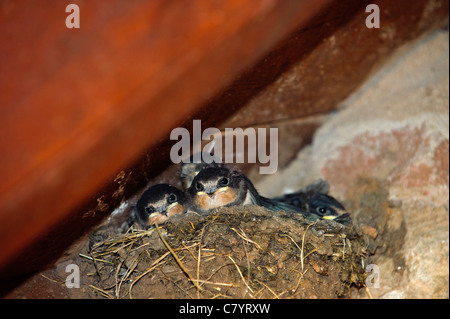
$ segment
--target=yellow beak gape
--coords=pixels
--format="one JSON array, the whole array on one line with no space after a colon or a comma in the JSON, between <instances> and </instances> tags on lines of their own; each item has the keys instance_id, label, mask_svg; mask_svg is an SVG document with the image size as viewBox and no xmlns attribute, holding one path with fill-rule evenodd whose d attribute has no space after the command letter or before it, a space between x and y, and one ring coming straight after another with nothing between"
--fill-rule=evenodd
<instances>
[{"instance_id":1,"label":"yellow beak gape","mask_svg":"<svg viewBox=\"0 0 450 319\"><path fill-rule=\"evenodd\" d=\"M214 194L226 191L226 189L227 191L229 187L227 186L223 187L222 187L215 191Z\"/></svg>"},{"instance_id":2,"label":"yellow beak gape","mask_svg":"<svg viewBox=\"0 0 450 319\"><path fill-rule=\"evenodd\" d=\"M161 215L161 213L159 212L155 212L151 214L150 213L149 219L155 217L159 215Z\"/></svg>"},{"instance_id":3,"label":"yellow beak gape","mask_svg":"<svg viewBox=\"0 0 450 319\"><path fill-rule=\"evenodd\" d=\"M166 211L168 211L174 207L179 203L175 202L171 204L167 207Z\"/></svg>"},{"instance_id":4,"label":"yellow beak gape","mask_svg":"<svg viewBox=\"0 0 450 319\"><path fill-rule=\"evenodd\" d=\"M216 190L213 194L213 195L217 193L223 192L227 190L228 190L229 187L227 186L223 187L222 187ZM209 195L206 192L202 191L198 192L197 191L197 195L201 196L205 195Z\"/></svg>"}]
</instances>

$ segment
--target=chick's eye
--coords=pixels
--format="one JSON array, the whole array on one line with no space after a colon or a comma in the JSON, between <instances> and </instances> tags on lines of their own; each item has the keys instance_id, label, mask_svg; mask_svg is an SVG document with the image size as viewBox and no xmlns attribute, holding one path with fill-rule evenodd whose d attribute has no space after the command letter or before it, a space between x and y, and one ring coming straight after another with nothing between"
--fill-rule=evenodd
<instances>
[{"instance_id":1,"label":"chick's eye","mask_svg":"<svg viewBox=\"0 0 450 319\"><path fill-rule=\"evenodd\" d=\"M203 191L204 189L203 185L199 182L197 182L196 185L196 190L199 191Z\"/></svg>"},{"instance_id":2,"label":"chick's eye","mask_svg":"<svg viewBox=\"0 0 450 319\"><path fill-rule=\"evenodd\" d=\"M222 186L227 186L229 183L229 179L225 177L221 179L220 179L218 184L220 185L218 186L224 187Z\"/></svg>"},{"instance_id":3,"label":"chick's eye","mask_svg":"<svg viewBox=\"0 0 450 319\"><path fill-rule=\"evenodd\" d=\"M325 214L327 211L327 209L323 207L319 207L318 209L317 207L317 211L321 214Z\"/></svg>"},{"instance_id":4,"label":"chick's eye","mask_svg":"<svg viewBox=\"0 0 450 319\"><path fill-rule=\"evenodd\" d=\"M169 195L168 199L168 203L171 204L176 202L177 201L177 197L176 195L172 193L172 194Z\"/></svg>"},{"instance_id":5,"label":"chick's eye","mask_svg":"<svg viewBox=\"0 0 450 319\"><path fill-rule=\"evenodd\" d=\"M155 212L154 208L150 206L146 206L148 207L145 207L145 210L148 215L150 215L154 212Z\"/></svg>"}]
</instances>

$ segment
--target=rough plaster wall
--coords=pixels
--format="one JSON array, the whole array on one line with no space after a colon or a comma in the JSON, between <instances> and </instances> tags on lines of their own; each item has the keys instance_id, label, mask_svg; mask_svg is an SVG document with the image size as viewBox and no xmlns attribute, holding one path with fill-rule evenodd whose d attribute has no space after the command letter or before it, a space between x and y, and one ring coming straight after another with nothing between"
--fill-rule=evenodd
<instances>
[{"instance_id":1,"label":"rough plaster wall","mask_svg":"<svg viewBox=\"0 0 450 319\"><path fill-rule=\"evenodd\" d=\"M283 191L293 191L320 177L327 179L331 186L331 194L349 204L357 201L361 178L377 180L387 192L386 207L382 225L364 225L363 221L358 219L358 212L353 212L360 226L371 227L384 234L393 233L401 228L406 230L401 243L389 254L379 248L373 259L380 266L381 284L379 289L370 288L373 297L406 298L448 297L449 269L449 64L449 33L441 30L399 49L382 68L375 74L356 92L343 103L343 108L318 129L311 145L303 149L288 167L258 183L259 190L266 195L277 195ZM383 246L381 235L377 243ZM390 243L383 243L388 247L395 247ZM385 241L392 237L383 237Z\"/></svg>"}]
</instances>

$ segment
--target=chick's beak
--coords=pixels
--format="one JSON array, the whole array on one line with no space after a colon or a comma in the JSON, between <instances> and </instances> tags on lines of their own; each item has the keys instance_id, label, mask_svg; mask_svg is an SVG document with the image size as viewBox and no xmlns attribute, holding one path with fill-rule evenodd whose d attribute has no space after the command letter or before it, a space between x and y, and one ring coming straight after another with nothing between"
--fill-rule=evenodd
<instances>
[{"instance_id":1,"label":"chick's beak","mask_svg":"<svg viewBox=\"0 0 450 319\"><path fill-rule=\"evenodd\" d=\"M216 189L205 191L196 192L198 193L196 194L200 196L207 195L210 197L214 197L217 194L226 191L229 187L227 186L225 187L223 187Z\"/></svg>"}]
</instances>

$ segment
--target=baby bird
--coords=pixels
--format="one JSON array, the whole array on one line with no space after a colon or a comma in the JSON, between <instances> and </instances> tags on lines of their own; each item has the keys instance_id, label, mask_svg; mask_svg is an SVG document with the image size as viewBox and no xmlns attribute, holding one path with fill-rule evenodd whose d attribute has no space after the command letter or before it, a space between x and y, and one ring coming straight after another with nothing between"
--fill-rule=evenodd
<instances>
[{"instance_id":1,"label":"baby bird","mask_svg":"<svg viewBox=\"0 0 450 319\"><path fill-rule=\"evenodd\" d=\"M190 157L188 163L181 163L181 169L180 176L185 189L189 188L193 180L198 173L202 170L209 167L223 167L223 165L219 159L208 153L202 152L201 155L200 161L194 161L195 154ZM208 157L212 158L212 163L206 163L203 159ZM201 154L196 154L198 158Z\"/></svg>"},{"instance_id":2,"label":"baby bird","mask_svg":"<svg viewBox=\"0 0 450 319\"><path fill-rule=\"evenodd\" d=\"M157 184L146 190L136 204L136 219L140 226L146 229L150 226L154 224L160 225L166 222L167 219L171 216L186 213L187 209L186 201L184 193L177 188L168 184Z\"/></svg>"},{"instance_id":3,"label":"baby bird","mask_svg":"<svg viewBox=\"0 0 450 319\"><path fill-rule=\"evenodd\" d=\"M300 209L316 215L322 219L330 220L334 220L344 225L350 225L352 221L349 213L345 209L343 205L334 198L327 194L329 189L328 182L321 179L319 179L298 192L274 198L274 200L298 207Z\"/></svg>"},{"instance_id":4,"label":"baby bird","mask_svg":"<svg viewBox=\"0 0 450 319\"><path fill-rule=\"evenodd\" d=\"M311 220L319 219L316 216L284 202L279 202L259 195L252 183L243 173L223 167L207 167L199 172L193 180L191 185L186 191L190 206L195 211L204 215L213 212L215 208L252 204L264 207L273 211L290 211L301 214Z\"/></svg>"},{"instance_id":5,"label":"baby bird","mask_svg":"<svg viewBox=\"0 0 450 319\"><path fill-rule=\"evenodd\" d=\"M344 206L335 199L328 195L329 190L329 186L328 182L322 179L318 179L301 190L292 194L288 194L270 199L259 195L251 182L244 174L226 169L223 164L215 162L209 163L202 161L198 163L193 163L193 156L191 156L190 163L182 163L181 177L185 183L190 203L194 211L204 214L208 214L212 209L223 206L228 206L254 204L265 207L273 211L282 210L299 212L311 219L315 216L321 219L334 220L342 224L347 225L351 224L350 214L346 212ZM205 185L202 184L207 184L207 188L213 191L208 197L204 197L208 193L201 190ZM197 186L192 182L201 171L201 176L196 182L201 183ZM231 177L233 181L232 185L226 185L224 182ZM223 186L218 185L221 178ZM206 170L210 168L215 168L218 170ZM219 192L214 195L214 190Z\"/></svg>"}]
</instances>

